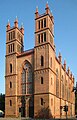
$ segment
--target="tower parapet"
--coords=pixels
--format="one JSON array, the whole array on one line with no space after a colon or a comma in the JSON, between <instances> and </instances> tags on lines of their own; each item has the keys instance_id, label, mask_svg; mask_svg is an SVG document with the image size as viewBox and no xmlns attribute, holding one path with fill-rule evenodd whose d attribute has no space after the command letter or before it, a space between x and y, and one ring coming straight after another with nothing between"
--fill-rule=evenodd
<instances>
[{"instance_id":1,"label":"tower parapet","mask_svg":"<svg viewBox=\"0 0 77 120\"><path fill-rule=\"evenodd\" d=\"M7 34L6 32L7 37L6 41L7 45L7 49L8 48L6 52L6 55L8 55L12 54L17 53L17 54L23 52L24 45L23 44L24 32L24 28L22 24L20 29L18 26L18 21L17 16L14 22L14 26L12 27L11 28L10 23L9 21L6 27L6 30Z\"/></svg>"},{"instance_id":2,"label":"tower parapet","mask_svg":"<svg viewBox=\"0 0 77 120\"><path fill-rule=\"evenodd\" d=\"M36 7L35 15L35 19L39 19L37 18L41 17L45 15L49 15L52 20L52 21L54 25L54 19L49 7L48 2L46 4L45 13L43 14L39 14L38 9L38 7Z\"/></svg>"},{"instance_id":3,"label":"tower parapet","mask_svg":"<svg viewBox=\"0 0 77 120\"><path fill-rule=\"evenodd\" d=\"M54 38L54 24L53 20L54 22L53 18L54 19L51 12L50 11L48 4L47 2L45 10L47 11L43 14L39 14L38 10L38 6L36 9L35 16L35 25L36 23L35 30L35 34L36 38L37 38L35 42L35 46L41 45L45 43L49 43L55 52Z\"/></svg>"}]
</instances>

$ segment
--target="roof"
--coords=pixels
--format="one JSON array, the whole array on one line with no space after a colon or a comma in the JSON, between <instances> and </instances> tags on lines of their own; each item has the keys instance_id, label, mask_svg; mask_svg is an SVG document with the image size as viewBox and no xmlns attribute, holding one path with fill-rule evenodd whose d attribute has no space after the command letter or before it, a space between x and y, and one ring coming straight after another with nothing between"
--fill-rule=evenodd
<instances>
[{"instance_id":1,"label":"roof","mask_svg":"<svg viewBox=\"0 0 77 120\"><path fill-rule=\"evenodd\" d=\"M35 48L31 49L21 52L23 53L18 53L18 56L16 57L20 57L32 54L33 52L34 54L34 49Z\"/></svg>"}]
</instances>

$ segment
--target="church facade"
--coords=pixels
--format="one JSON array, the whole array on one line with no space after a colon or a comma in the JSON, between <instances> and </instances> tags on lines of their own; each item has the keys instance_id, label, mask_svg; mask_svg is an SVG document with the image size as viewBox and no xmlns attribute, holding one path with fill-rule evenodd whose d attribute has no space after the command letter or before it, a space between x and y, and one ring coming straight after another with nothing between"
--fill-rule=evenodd
<instances>
[{"instance_id":1,"label":"church facade","mask_svg":"<svg viewBox=\"0 0 77 120\"><path fill-rule=\"evenodd\" d=\"M66 70L66 60L62 66L62 57L60 53L58 57L56 57L54 39L54 19L52 14L50 11L48 4L46 4L45 13L41 15L39 14L38 9L36 9L35 16L35 44L34 48L26 51L24 51L24 47L23 43L24 37L24 29L22 25L20 29L18 26L18 20L16 19L14 23L14 27L11 28L10 23L7 24L6 31L6 62L5 83L5 88L6 86L5 93L5 116L8 117L18 117L19 115L19 108L21 108L21 113L22 117L37 117L39 113L39 111L43 109L48 109L49 111L48 115L49 114L54 118L58 118L65 117L66 115L63 106L67 105L68 107L68 111L67 113L68 117L74 116L75 114L75 97L74 92L72 92L74 85L74 77L70 71L70 69Z\"/></svg>"}]
</instances>

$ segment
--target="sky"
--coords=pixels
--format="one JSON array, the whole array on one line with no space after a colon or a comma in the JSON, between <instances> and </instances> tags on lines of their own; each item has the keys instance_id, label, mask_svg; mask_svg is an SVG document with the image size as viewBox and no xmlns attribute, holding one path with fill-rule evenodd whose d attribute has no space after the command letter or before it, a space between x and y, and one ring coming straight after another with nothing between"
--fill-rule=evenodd
<instances>
[{"instance_id":1,"label":"sky","mask_svg":"<svg viewBox=\"0 0 77 120\"><path fill-rule=\"evenodd\" d=\"M35 44L35 34L34 36L35 28L35 12L37 5L38 7L39 14L41 14L45 13L45 9L47 1L47 0L0 0L0 93L5 93L5 63L6 45L6 26L9 19L11 27L13 27L16 16L18 17L19 26L20 28L22 23L23 23L25 31L24 40L24 48L25 50L33 48ZM48 0L48 2L50 9L54 17L54 40L56 48L56 56L58 56L58 53L61 52L62 56L62 65L65 59L67 64L67 69L69 65L69 67L75 78L75 83L77 79L77 0Z\"/></svg>"}]
</instances>

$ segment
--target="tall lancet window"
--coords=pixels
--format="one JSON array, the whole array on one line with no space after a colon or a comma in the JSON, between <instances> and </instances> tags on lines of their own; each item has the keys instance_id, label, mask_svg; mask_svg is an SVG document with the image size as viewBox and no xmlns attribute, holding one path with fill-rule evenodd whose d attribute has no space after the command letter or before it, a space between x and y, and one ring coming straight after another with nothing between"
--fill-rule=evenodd
<instances>
[{"instance_id":1,"label":"tall lancet window","mask_svg":"<svg viewBox=\"0 0 77 120\"><path fill-rule=\"evenodd\" d=\"M32 78L32 68L31 64L27 61L26 61L23 69L22 76L22 94L32 94L33 92L33 90L32 87L33 89L32 85L33 87Z\"/></svg>"},{"instance_id":2,"label":"tall lancet window","mask_svg":"<svg viewBox=\"0 0 77 120\"><path fill-rule=\"evenodd\" d=\"M41 66L44 66L44 58L41 54Z\"/></svg>"},{"instance_id":3,"label":"tall lancet window","mask_svg":"<svg viewBox=\"0 0 77 120\"><path fill-rule=\"evenodd\" d=\"M56 96L59 97L59 81L58 77L59 73L58 74L58 69L56 69Z\"/></svg>"}]
</instances>

